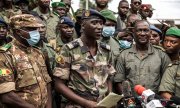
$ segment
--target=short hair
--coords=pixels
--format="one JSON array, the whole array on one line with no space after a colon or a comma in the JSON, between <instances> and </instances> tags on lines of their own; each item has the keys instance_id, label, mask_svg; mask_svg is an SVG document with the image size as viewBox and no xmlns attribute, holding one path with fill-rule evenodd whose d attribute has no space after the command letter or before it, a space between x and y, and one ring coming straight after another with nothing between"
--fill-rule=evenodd
<instances>
[{"instance_id":1,"label":"short hair","mask_svg":"<svg viewBox=\"0 0 180 108\"><path fill-rule=\"evenodd\" d=\"M132 4L134 0L131 0L131 2ZM139 1L142 3L142 0Z\"/></svg>"},{"instance_id":2,"label":"short hair","mask_svg":"<svg viewBox=\"0 0 180 108\"><path fill-rule=\"evenodd\" d=\"M124 2L129 4L130 3L126 0L122 0L119 2L119 6Z\"/></svg>"},{"instance_id":3,"label":"short hair","mask_svg":"<svg viewBox=\"0 0 180 108\"><path fill-rule=\"evenodd\" d=\"M149 26L150 29L150 25L148 21L146 20L138 20L136 21L135 22L134 27L136 28L138 23L142 22L146 22Z\"/></svg>"}]
</instances>

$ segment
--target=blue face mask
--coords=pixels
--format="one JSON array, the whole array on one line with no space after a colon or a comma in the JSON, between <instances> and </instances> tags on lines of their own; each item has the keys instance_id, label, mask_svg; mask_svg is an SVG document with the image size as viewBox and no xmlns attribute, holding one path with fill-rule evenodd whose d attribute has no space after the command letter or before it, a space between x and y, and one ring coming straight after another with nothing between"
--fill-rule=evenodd
<instances>
[{"instance_id":1,"label":"blue face mask","mask_svg":"<svg viewBox=\"0 0 180 108\"><path fill-rule=\"evenodd\" d=\"M129 42L125 40L119 40L120 47L123 49L130 48L132 43Z\"/></svg>"},{"instance_id":2,"label":"blue face mask","mask_svg":"<svg viewBox=\"0 0 180 108\"><path fill-rule=\"evenodd\" d=\"M108 37L113 36L115 31L115 27L113 26L104 26L103 29L102 33L103 37Z\"/></svg>"},{"instance_id":3,"label":"blue face mask","mask_svg":"<svg viewBox=\"0 0 180 108\"><path fill-rule=\"evenodd\" d=\"M36 30L32 31L30 31L29 34L30 35L30 39L26 39L29 45L33 46L37 44L38 43L40 39L40 35L38 31Z\"/></svg>"}]
</instances>

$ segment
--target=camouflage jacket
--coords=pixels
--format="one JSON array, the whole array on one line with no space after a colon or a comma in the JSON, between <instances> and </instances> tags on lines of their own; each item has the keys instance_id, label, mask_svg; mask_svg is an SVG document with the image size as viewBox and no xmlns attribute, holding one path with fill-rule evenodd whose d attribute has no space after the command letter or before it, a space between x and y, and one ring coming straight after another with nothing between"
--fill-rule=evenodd
<instances>
[{"instance_id":1,"label":"camouflage jacket","mask_svg":"<svg viewBox=\"0 0 180 108\"><path fill-rule=\"evenodd\" d=\"M47 84L52 81L47 72L47 69L45 63L44 58L39 50L35 48L25 46L16 41L11 45L9 44L6 45L7 48L3 47L1 48L3 52L0 53L1 58L0 63L0 90L0 94L6 93L12 91L12 90L20 97L29 103L34 105L37 108L43 108L46 104L48 98L47 93Z\"/></svg>"},{"instance_id":2,"label":"camouflage jacket","mask_svg":"<svg viewBox=\"0 0 180 108\"><path fill-rule=\"evenodd\" d=\"M102 98L104 96L108 89L107 84L107 79L115 73L115 70L111 64L111 55L110 46L100 42L98 42L98 48L96 56L92 56L87 46L84 46L84 45L80 38L77 39L63 46L61 50L58 54L56 58L58 65L55 69L54 76L67 81L67 86L71 89L77 94L83 97L94 96L98 98Z\"/></svg>"}]
</instances>

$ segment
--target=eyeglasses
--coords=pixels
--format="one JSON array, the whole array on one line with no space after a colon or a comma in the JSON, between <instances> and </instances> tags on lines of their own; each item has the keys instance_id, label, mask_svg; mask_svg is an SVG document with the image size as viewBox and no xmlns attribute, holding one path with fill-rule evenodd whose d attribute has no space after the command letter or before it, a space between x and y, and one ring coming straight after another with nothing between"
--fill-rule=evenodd
<instances>
[{"instance_id":1,"label":"eyeglasses","mask_svg":"<svg viewBox=\"0 0 180 108\"><path fill-rule=\"evenodd\" d=\"M141 2L135 2L132 4L137 5L141 5Z\"/></svg>"}]
</instances>

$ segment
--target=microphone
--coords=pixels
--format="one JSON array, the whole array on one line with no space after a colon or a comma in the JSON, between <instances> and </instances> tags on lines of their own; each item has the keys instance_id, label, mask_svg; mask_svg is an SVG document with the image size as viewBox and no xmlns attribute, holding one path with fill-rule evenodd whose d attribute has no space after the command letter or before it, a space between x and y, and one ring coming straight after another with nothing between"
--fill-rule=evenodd
<instances>
[{"instance_id":1,"label":"microphone","mask_svg":"<svg viewBox=\"0 0 180 108\"><path fill-rule=\"evenodd\" d=\"M125 97L123 101L124 105L125 108L135 108L136 106L135 99L132 95L132 92L131 87L129 81L123 81L122 84L122 93L124 96Z\"/></svg>"},{"instance_id":2,"label":"microphone","mask_svg":"<svg viewBox=\"0 0 180 108\"><path fill-rule=\"evenodd\" d=\"M180 97L174 96L173 96L169 99L172 100L175 104L180 105Z\"/></svg>"}]
</instances>

